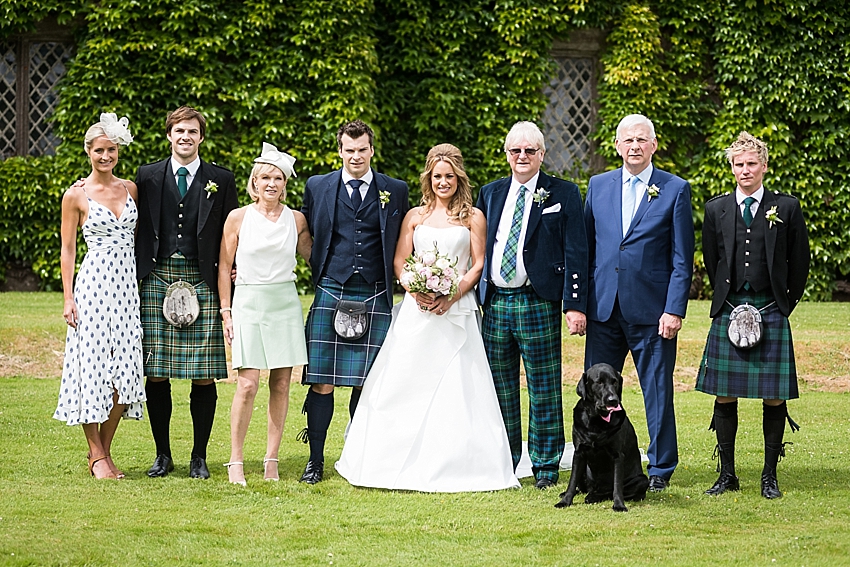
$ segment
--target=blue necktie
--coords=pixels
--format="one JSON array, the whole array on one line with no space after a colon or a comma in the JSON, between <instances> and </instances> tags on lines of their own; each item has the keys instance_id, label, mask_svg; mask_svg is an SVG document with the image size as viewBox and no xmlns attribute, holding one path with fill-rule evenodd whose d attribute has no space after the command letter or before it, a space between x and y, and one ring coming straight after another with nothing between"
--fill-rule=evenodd
<instances>
[{"instance_id":1,"label":"blue necktie","mask_svg":"<svg viewBox=\"0 0 850 567\"><path fill-rule=\"evenodd\" d=\"M179 192L182 199L187 193L188 188L187 185L187 176L189 173L188 169L184 167L180 167L177 172L178 178L177 183Z\"/></svg>"},{"instance_id":2,"label":"blue necktie","mask_svg":"<svg viewBox=\"0 0 850 567\"><path fill-rule=\"evenodd\" d=\"M521 232L525 206L525 193L527 189L524 185L520 186L512 221L511 227L505 247L500 268L500 275L508 284L516 276L517 266L517 260L519 237Z\"/></svg>"},{"instance_id":3,"label":"blue necktie","mask_svg":"<svg viewBox=\"0 0 850 567\"><path fill-rule=\"evenodd\" d=\"M622 204L622 235L625 236L629 228L635 211L636 195L636 187L639 180L638 176L633 176L630 181L623 195Z\"/></svg>"},{"instance_id":4,"label":"blue necktie","mask_svg":"<svg viewBox=\"0 0 850 567\"><path fill-rule=\"evenodd\" d=\"M756 200L752 197L746 197L743 202L744 203L743 216L744 221L747 227L750 227L753 220L753 216L751 206Z\"/></svg>"},{"instance_id":5,"label":"blue necktie","mask_svg":"<svg viewBox=\"0 0 850 567\"><path fill-rule=\"evenodd\" d=\"M351 199L355 212L358 210L362 202L362 197L360 192L360 188L364 181L359 179L351 179L348 183L352 190L351 195Z\"/></svg>"}]
</instances>

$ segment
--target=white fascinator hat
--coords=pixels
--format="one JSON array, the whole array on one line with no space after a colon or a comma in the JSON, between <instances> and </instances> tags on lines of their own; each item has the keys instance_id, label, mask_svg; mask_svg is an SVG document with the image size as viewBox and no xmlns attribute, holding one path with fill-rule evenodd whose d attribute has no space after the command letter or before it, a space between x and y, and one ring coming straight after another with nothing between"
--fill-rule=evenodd
<instances>
[{"instance_id":1,"label":"white fascinator hat","mask_svg":"<svg viewBox=\"0 0 850 567\"><path fill-rule=\"evenodd\" d=\"M100 118L100 124L105 134L111 141L120 145L128 145L134 140L128 128L129 121L127 117L123 117L119 119L115 113L101 113Z\"/></svg>"},{"instance_id":2,"label":"white fascinator hat","mask_svg":"<svg viewBox=\"0 0 850 567\"><path fill-rule=\"evenodd\" d=\"M260 163L269 164L275 166L283 172L286 178L297 177L293 166L297 159L284 152L281 152L273 145L263 142L261 155L254 160L255 163Z\"/></svg>"}]
</instances>

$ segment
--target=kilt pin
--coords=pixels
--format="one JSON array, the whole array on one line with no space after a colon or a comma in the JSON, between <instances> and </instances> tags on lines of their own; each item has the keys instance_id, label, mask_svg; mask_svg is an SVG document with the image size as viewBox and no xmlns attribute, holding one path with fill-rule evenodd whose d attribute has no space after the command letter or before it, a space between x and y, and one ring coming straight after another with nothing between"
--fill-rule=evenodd
<instances>
[{"instance_id":1,"label":"kilt pin","mask_svg":"<svg viewBox=\"0 0 850 567\"><path fill-rule=\"evenodd\" d=\"M509 176L482 186L476 206L483 211L487 220L487 232L485 265L478 288L479 299L484 309L482 334L508 436L514 467L518 465L522 452L522 428L520 408L520 359L525 370L529 399L528 447L534 475L540 488L558 482L560 460L565 444L562 401L561 344L562 313L570 309L584 313L587 302L587 242L582 220L581 194L575 184L554 178L541 172L517 190L518 182ZM517 243L516 255L521 259L526 277L505 278L499 271L509 243L496 241L502 215L513 215L519 198L525 198L524 239Z\"/></svg>"}]
</instances>

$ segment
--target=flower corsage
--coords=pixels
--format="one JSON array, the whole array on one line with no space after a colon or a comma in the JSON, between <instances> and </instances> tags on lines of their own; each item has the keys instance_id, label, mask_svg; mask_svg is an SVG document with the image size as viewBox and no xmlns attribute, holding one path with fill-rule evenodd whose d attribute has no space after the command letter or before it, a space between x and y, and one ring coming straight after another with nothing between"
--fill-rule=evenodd
<instances>
[{"instance_id":1,"label":"flower corsage","mask_svg":"<svg viewBox=\"0 0 850 567\"><path fill-rule=\"evenodd\" d=\"M660 188L654 184L647 187L646 191L647 195L647 201L649 202L653 198L658 197L660 192Z\"/></svg>"},{"instance_id":2,"label":"flower corsage","mask_svg":"<svg viewBox=\"0 0 850 567\"><path fill-rule=\"evenodd\" d=\"M379 194L379 200L381 204L381 208L383 209L390 200L390 192L388 191L380 191Z\"/></svg>"},{"instance_id":3,"label":"flower corsage","mask_svg":"<svg viewBox=\"0 0 850 567\"><path fill-rule=\"evenodd\" d=\"M216 193L218 190L218 186L215 182L211 181L209 181L205 187L204 189L207 193L207 199L209 199L210 198L212 194Z\"/></svg>"},{"instance_id":4,"label":"flower corsage","mask_svg":"<svg viewBox=\"0 0 850 567\"><path fill-rule=\"evenodd\" d=\"M550 192L546 190L541 187L534 192L532 196L535 203L537 203L538 207L542 205L550 196Z\"/></svg>"},{"instance_id":5,"label":"flower corsage","mask_svg":"<svg viewBox=\"0 0 850 567\"><path fill-rule=\"evenodd\" d=\"M777 206L774 206L766 211L765 216L766 219L769 223L769 228L773 227L775 223L783 223L782 219L778 215Z\"/></svg>"}]
</instances>

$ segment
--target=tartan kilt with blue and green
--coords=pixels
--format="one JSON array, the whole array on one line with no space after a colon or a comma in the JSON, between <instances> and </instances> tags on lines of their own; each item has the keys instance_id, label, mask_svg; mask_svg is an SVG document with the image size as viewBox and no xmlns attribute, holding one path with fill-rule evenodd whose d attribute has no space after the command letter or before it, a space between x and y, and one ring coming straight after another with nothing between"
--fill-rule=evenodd
<instances>
[{"instance_id":1,"label":"tartan kilt with blue and green","mask_svg":"<svg viewBox=\"0 0 850 567\"><path fill-rule=\"evenodd\" d=\"M795 359L789 321L774 304L761 311L763 334L762 342L750 349L738 349L728 340L727 331L732 307L727 303L721 313L713 319L696 382L696 390L721 397L752 398L789 400L799 397ZM729 293L728 302L736 306L747 302L760 310L773 301L772 294L750 292Z\"/></svg>"},{"instance_id":2,"label":"tartan kilt with blue and green","mask_svg":"<svg viewBox=\"0 0 850 567\"><path fill-rule=\"evenodd\" d=\"M302 384L330 384L336 386L362 386L385 339L392 319L391 309L384 298L385 282L369 283L358 274L354 274L343 284L325 276L320 279L306 323L306 336L308 356L308 363L303 372ZM333 319L338 299L366 302L369 321L369 326L365 336L355 340L344 339L335 333Z\"/></svg>"},{"instance_id":3,"label":"tartan kilt with blue and green","mask_svg":"<svg viewBox=\"0 0 850 567\"><path fill-rule=\"evenodd\" d=\"M159 258L155 270L142 280L140 286L140 312L143 331L143 360L145 376L175 379L224 379L228 378L222 325L219 310L219 298L202 279L197 261L183 258ZM200 309L198 319L188 327L177 328L167 322L161 309L168 285L179 280L183 280L195 286Z\"/></svg>"}]
</instances>

